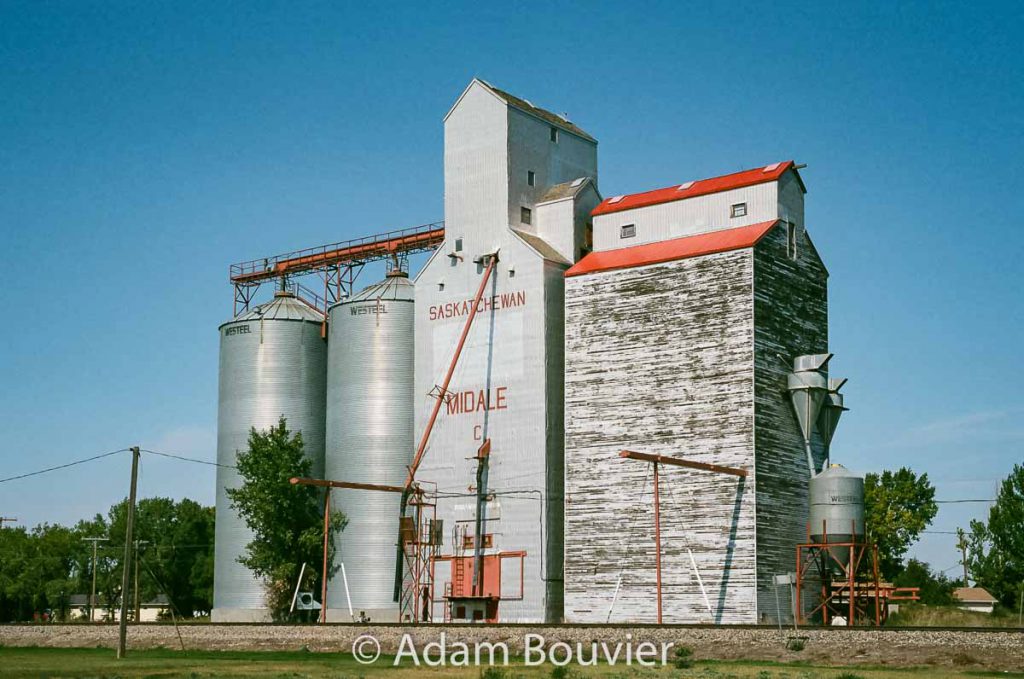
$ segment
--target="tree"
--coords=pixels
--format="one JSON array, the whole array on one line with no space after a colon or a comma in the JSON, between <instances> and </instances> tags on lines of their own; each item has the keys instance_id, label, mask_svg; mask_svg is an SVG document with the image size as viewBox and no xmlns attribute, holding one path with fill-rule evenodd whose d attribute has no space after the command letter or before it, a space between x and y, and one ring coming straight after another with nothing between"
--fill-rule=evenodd
<instances>
[{"instance_id":1,"label":"tree","mask_svg":"<svg viewBox=\"0 0 1024 679\"><path fill-rule=\"evenodd\" d=\"M870 473L865 476L865 519L868 536L878 547L881 575L887 579L893 579L902 569L904 556L911 545L936 516L938 508L934 500L935 490L924 473L919 477L908 468L901 468L896 472L884 471L881 475Z\"/></svg>"},{"instance_id":2,"label":"tree","mask_svg":"<svg viewBox=\"0 0 1024 679\"><path fill-rule=\"evenodd\" d=\"M134 539L138 541L139 602L148 601L161 594L167 596L174 613L183 617L191 617L196 613L208 612L212 606L212 567L214 532L214 508L201 506L189 498L177 502L168 498L144 498L138 502L135 517ZM122 551L125 538L127 502L123 501L110 508L110 541ZM130 602L134 602L134 585L129 593Z\"/></svg>"},{"instance_id":3,"label":"tree","mask_svg":"<svg viewBox=\"0 0 1024 679\"><path fill-rule=\"evenodd\" d=\"M1024 465L1014 465L1012 472L1001 483L995 502L989 510L988 522L972 521L968 542L968 565L969 573L977 583L989 591L1006 606L1013 608L1024 584Z\"/></svg>"},{"instance_id":4,"label":"tree","mask_svg":"<svg viewBox=\"0 0 1024 679\"><path fill-rule=\"evenodd\" d=\"M254 536L239 561L266 582L267 606L275 620L284 619L290 604L291 593L303 564L308 568L321 562L323 538L322 491L315 487L290 484L290 478L311 476L311 460L305 455L301 431L291 435L283 416L278 425L263 432L251 429L249 439L249 449L238 453L236 465L243 482L241 487L227 491L232 506L243 517ZM342 512L333 512L331 516L332 535L343 529L345 521ZM329 546L329 562L333 561L334 545L331 539ZM337 569L331 568L328 577Z\"/></svg>"},{"instance_id":5,"label":"tree","mask_svg":"<svg viewBox=\"0 0 1024 679\"><path fill-rule=\"evenodd\" d=\"M7 621L28 620L45 613L60 619L64 618L76 583L73 578L72 555L75 539L71 530L57 525L42 524L30 531L24 528L0 529L0 619Z\"/></svg>"},{"instance_id":6,"label":"tree","mask_svg":"<svg viewBox=\"0 0 1024 679\"><path fill-rule=\"evenodd\" d=\"M923 604L932 605L950 605L954 603L952 593L958 582L949 579L944 573L932 571L927 563L911 558L907 563L905 568L893 579L893 584L898 587L915 587L919 588L920 599Z\"/></svg>"}]
</instances>

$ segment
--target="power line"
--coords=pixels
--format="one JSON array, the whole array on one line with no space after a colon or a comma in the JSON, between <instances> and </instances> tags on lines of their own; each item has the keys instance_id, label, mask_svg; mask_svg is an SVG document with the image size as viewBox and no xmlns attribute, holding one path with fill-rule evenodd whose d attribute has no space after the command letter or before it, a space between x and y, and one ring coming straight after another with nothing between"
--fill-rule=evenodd
<instances>
[{"instance_id":1,"label":"power line","mask_svg":"<svg viewBox=\"0 0 1024 679\"><path fill-rule=\"evenodd\" d=\"M235 466L222 464L174 454L144 449L142 449L142 452L183 461L211 466L220 467L231 469L237 469Z\"/></svg>"},{"instance_id":2,"label":"power line","mask_svg":"<svg viewBox=\"0 0 1024 679\"><path fill-rule=\"evenodd\" d=\"M56 466L36 471L0 479L0 483L3 483L35 476L101 459L120 453L129 451L128 447L121 449Z\"/></svg>"}]
</instances>

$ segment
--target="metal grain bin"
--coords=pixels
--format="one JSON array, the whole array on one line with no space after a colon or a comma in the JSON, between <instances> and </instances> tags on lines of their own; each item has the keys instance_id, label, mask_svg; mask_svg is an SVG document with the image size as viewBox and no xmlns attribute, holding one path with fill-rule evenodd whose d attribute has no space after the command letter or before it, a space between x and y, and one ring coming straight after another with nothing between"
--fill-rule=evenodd
<instances>
[{"instance_id":1,"label":"metal grain bin","mask_svg":"<svg viewBox=\"0 0 1024 679\"><path fill-rule=\"evenodd\" d=\"M333 306L329 311L327 439L326 474L331 479L398 486L403 485L414 449L414 286L403 273L393 272L384 280ZM339 538L336 564L344 563L354 615L364 614L374 621L397 621L399 607L393 600L397 532L400 496L393 493L358 490L333 490L332 506L344 512L349 522ZM328 593L329 620L349 619L345 583L340 570L331 581Z\"/></svg>"},{"instance_id":2,"label":"metal grain bin","mask_svg":"<svg viewBox=\"0 0 1024 679\"><path fill-rule=\"evenodd\" d=\"M276 425L283 414L290 430L302 432L306 453L313 461L313 475L319 477L323 470L326 386L326 344L321 336L323 316L288 293L278 292L272 301L259 306L220 326L219 400L218 411L218 464L234 466L238 451L247 450L250 427L263 430ZM211 618L215 621L244 621L266 619L262 583L238 561L251 537L251 532L230 505L225 489L240 485L240 478L234 469L222 466L217 469L214 605Z\"/></svg>"},{"instance_id":3,"label":"metal grain bin","mask_svg":"<svg viewBox=\"0 0 1024 679\"><path fill-rule=\"evenodd\" d=\"M833 464L826 470L811 479L809 483L811 539L817 543L826 540L831 543L852 541L854 537L862 538L865 532L864 511L864 479L852 473L841 465ZM844 554L848 556L848 550L833 550L842 561Z\"/></svg>"}]
</instances>

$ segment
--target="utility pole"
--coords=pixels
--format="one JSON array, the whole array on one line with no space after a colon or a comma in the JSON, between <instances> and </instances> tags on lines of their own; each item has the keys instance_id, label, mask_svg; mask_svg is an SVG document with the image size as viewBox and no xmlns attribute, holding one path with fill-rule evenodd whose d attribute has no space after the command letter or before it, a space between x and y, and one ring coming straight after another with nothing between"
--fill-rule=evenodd
<instances>
[{"instance_id":1,"label":"utility pole","mask_svg":"<svg viewBox=\"0 0 1024 679\"><path fill-rule=\"evenodd\" d=\"M964 587L969 587L968 574L967 549L967 544L964 530L957 528L958 542L957 547L961 552L962 558Z\"/></svg>"},{"instance_id":2,"label":"utility pole","mask_svg":"<svg viewBox=\"0 0 1024 679\"><path fill-rule=\"evenodd\" d=\"M1019 611L1018 623L1018 627L1024 626L1024 581L1021 584L1020 598Z\"/></svg>"},{"instance_id":3,"label":"utility pole","mask_svg":"<svg viewBox=\"0 0 1024 679\"><path fill-rule=\"evenodd\" d=\"M134 564L134 621L139 623L140 617L139 582L139 548L141 544L149 544L149 542L144 540L134 540L135 547Z\"/></svg>"},{"instance_id":4,"label":"utility pole","mask_svg":"<svg viewBox=\"0 0 1024 679\"><path fill-rule=\"evenodd\" d=\"M94 623L94 612L96 597L96 573L97 551L97 543L101 541L108 541L108 538L94 537L90 537L83 540L92 542L93 546L92 565L92 586L89 609L89 621Z\"/></svg>"},{"instance_id":5,"label":"utility pole","mask_svg":"<svg viewBox=\"0 0 1024 679\"><path fill-rule=\"evenodd\" d=\"M132 466L129 498L127 510L125 546L121 595L119 629L119 641L117 653L117 659L123 658L126 654L127 616L128 594L130 585L134 514L135 508L140 448L136 446L130 449L132 453Z\"/></svg>"}]
</instances>

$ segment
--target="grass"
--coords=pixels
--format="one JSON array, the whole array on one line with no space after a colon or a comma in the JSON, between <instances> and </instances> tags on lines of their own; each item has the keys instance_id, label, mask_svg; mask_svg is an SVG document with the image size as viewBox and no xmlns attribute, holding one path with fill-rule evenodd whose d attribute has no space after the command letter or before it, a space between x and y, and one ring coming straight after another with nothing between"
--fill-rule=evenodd
<instances>
[{"instance_id":1,"label":"grass","mask_svg":"<svg viewBox=\"0 0 1024 679\"><path fill-rule=\"evenodd\" d=\"M812 664L789 664L756 662L694 661L691 668L678 669L670 665L655 669L622 666L570 667L564 672L550 666L526 667L514 661L506 668L418 668L408 664L395 668L387 656L371 666L360 665L347 653L194 651L186 652L159 649L130 651L127 658L118 661L111 649L15 648L0 647L0 677L42 677L143 679L203 679L211 677L247 677L300 679L324 677L328 679L426 676L439 678L490 679L521 679L602 677L606 679L641 679L645 677L662 677L674 679L941 679L985 675L952 669L830 668ZM1009 676L1004 673L989 673L989 676Z\"/></svg>"},{"instance_id":2,"label":"grass","mask_svg":"<svg viewBox=\"0 0 1024 679\"><path fill-rule=\"evenodd\" d=\"M959 627L1009 627L1016 628L1018 624L1018 615L999 609L991 614L969 611L953 606L934 606L919 604L902 605L898 612L891 615L886 625L887 627L902 626L940 627L944 626Z\"/></svg>"}]
</instances>

